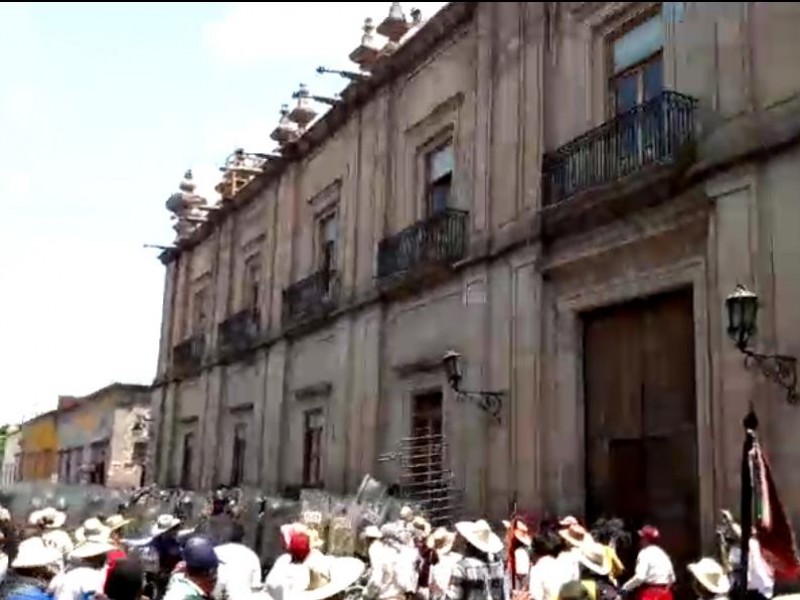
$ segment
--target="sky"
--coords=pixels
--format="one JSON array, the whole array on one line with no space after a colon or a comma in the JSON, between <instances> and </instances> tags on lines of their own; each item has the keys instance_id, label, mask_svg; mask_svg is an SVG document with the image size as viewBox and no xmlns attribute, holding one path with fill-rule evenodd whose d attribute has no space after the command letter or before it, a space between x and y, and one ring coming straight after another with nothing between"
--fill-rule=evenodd
<instances>
[{"instance_id":1,"label":"sky","mask_svg":"<svg viewBox=\"0 0 800 600\"><path fill-rule=\"evenodd\" d=\"M246 3L18 3L0 3L0 423L16 423L55 407L58 395L84 395L115 381L150 384L155 372L160 327L164 271L155 251L143 244L169 244L175 238L164 202L176 190L185 169L193 168L200 188L209 198L224 159L238 146L258 153L276 149L268 136L277 123L281 103L288 103L301 81L316 95L333 95L347 83L335 75L316 75L316 66L353 69L346 56L359 44L363 19L371 16L378 24L388 12L390 2ZM405 11L418 6L426 19L446 2L420 2L403 4Z\"/></svg>"}]
</instances>

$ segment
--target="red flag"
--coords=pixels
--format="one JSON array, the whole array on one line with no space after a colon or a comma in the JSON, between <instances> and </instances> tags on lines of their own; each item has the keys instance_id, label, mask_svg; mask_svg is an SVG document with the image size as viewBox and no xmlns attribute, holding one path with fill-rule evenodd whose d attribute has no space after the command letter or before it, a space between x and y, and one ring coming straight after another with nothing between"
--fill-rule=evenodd
<instances>
[{"instance_id":1,"label":"red flag","mask_svg":"<svg viewBox=\"0 0 800 600\"><path fill-rule=\"evenodd\" d=\"M750 465L754 498L754 524L757 539L765 559L774 568L776 580L792 580L800 577L800 561L797 554L793 532L784 507L778 495L768 462L757 439L750 454Z\"/></svg>"}]
</instances>

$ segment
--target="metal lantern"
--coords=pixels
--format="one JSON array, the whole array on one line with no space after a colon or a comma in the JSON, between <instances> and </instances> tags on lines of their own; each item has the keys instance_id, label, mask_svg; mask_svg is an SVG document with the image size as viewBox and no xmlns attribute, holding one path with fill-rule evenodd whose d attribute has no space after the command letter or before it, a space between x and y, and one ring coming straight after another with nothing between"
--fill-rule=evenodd
<instances>
[{"instance_id":1,"label":"metal lantern","mask_svg":"<svg viewBox=\"0 0 800 600\"><path fill-rule=\"evenodd\" d=\"M463 375L462 371L461 356L458 352L451 350L443 356L443 365L447 379L453 389L457 391Z\"/></svg>"},{"instance_id":2,"label":"metal lantern","mask_svg":"<svg viewBox=\"0 0 800 600\"><path fill-rule=\"evenodd\" d=\"M727 297L725 303L728 319L727 333L739 349L746 348L750 339L756 332L757 326L758 296L739 283L732 294Z\"/></svg>"}]
</instances>

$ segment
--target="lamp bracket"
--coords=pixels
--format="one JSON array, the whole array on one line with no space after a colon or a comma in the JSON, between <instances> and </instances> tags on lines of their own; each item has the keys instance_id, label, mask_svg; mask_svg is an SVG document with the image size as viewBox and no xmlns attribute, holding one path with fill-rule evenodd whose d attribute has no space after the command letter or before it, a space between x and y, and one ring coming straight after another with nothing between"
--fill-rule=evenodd
<instances>
[{"instance_id":1,"label":"lamp bracket","mask_svg":"<svg viewBox=\"0 0 800 600\"><path fill-rule=\"evenodd\" d=\"M798 380L797 371L797 358L790 356L775 354L762 354L746 348L739 348L744 355L744 363L746 368L754 367L759 369L764 376L776 383L786 391L787 401L791 404L797 404L800 399L797 387Z\"/></svg>"},{"instance_id":2,"label":"lamp bracket","mask_svg":"<svg viewBox=\"0 0 800 600\"><path fill-rule=\"evenodd\" d=\"M467 391L455 389L456 397L459 402L470 402L474 404L493 419L496 424L502 423L502 413L503 401L506 395L505 392L479 391Z\"/></svg>"}]
</instances>

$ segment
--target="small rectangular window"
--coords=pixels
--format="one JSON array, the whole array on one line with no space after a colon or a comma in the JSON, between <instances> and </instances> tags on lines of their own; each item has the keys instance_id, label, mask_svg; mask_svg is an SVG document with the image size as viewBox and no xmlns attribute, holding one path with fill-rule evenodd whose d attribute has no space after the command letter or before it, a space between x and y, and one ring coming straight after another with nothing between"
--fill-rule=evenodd
<instances>
[{"instance_id":1,"label":"small rectangular window","mask_svg":"<svg viewBox=\"0 0 800 600\"><path fill-rule=\"evenodd\" d=\"M336 249L338 234L338 229L337 216L335 211L326 214L318 219L318 246L319 250L318 261L318 267L320 271L329 272L335 270L336 262Z\"/></svg>"},{"instance_id":2,"label":"small rectangular window","mask_svg":"<svg viewBox=\"0 0 800 600\"><path fill-rule=\"evenodd\" d=\"M261 273L261 263L260 256L253 256L248 259L245 264L244 280L243 301L244 307L255 310L259 307L260 297Z\"/></svg>"},{"instance_id":3,"label":"small rectangular window","mask_svg":"<svg viewBox=\"0 0 800 600\"><path fill-rule=\"evenodd\" d=\"M303 474L303 485L310 487L318 487L323 485L322 463L323 459L324 429L325 425L323 409L315 409L304 412L304 425Z\"/></svg>"},{"instance_id":4,"label":"small rectangular window","mask_svg":"<svg viewBox=\"0 0 800 600\"><path fill-rule=\"evenodd\" d=\"M208 297L207 289L203 288L196 291L192 299L192 332L194 336L205 333L208 319L207 309Z\"/></svg>"},{"instance_id":5,"label":"small rectangular window","mask_svg":"<svg viewBox=\"0 0 800 600\"><path fill-rule=\"evenodd\" d=\"M451 139L444 144L428 153L425 160L426 182L425 191L428 216L437 214L445 210L450 206L455 162L454 150Z\"/></svg>"},{"instance_id":6,"label":"small rectangular window","mask_svg":"<svg viewBox=\"0 0 800 600\"><path fill-rule=\"evenodd\" d=\"M247 425L244 423L235 424L233 438L232 467L230 485L235 487L240 485L244 482L244 478L246 451L246 443Z\"/></svg>"},{"instance_id":7,"label":"small rectangular window","mask_svg":"<svg viewBox=\"0 0 800 600\"><path fill-rule=\"evenodd\" d=\"M183 489L192 489L192 474L195 444L195 437L193 432L189 432L184 435L183 439L181 473L181 479L180 484Z\"/></svg>"}]
</instances>

